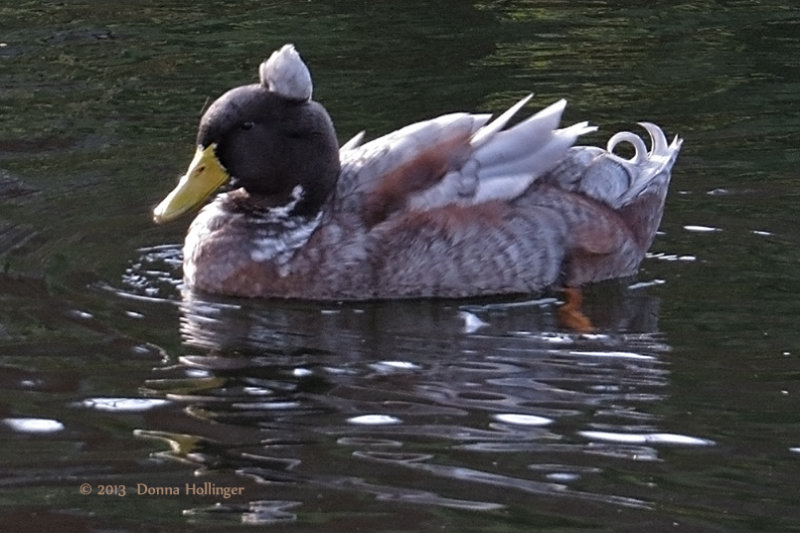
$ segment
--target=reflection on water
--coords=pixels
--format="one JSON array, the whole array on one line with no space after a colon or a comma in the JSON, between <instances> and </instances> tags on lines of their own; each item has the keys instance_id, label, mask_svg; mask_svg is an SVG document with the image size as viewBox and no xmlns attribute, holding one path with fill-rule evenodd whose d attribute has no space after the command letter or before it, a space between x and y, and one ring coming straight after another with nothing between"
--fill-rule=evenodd
<instances>
[{"instance_id":1,"label":"reflection on water","mask_svg":"<svg viewBox=\"0 0 800 533\"><path fill-rule=\"evenodd\" d=\"M173 427L174 421L138 429L138 436L166 441L170 447L158 455L196 466L211 481L218 472L233 472L265 488L257 501L214 507L213 512L240 514L242 520L268 523L294 518L298 512L309 511L308 493L336 499L335 493L364 494L379 500L461 509L496 510L519 506L531 493L558 501L591 502L599 506L649 509L654 505L633 486L617 485L610 491L602 479L635 463L661 461L660 448L714 445L702 436L676 434L661 426L656 405L669 395L668 344L658 331L658 300L642 290L630 290L617 283L603 287L603 313L590 308L607 322L596 335L577 334L557 329L552 299L509 302L389 302L346 305L216 299L184 291L180 305L180 324L187 353L144 384L145 395L179 405L187 419ZM160 250L144 250L138 273L128 271L129 288L144 279L163 280L172 265L171 254ZM483 323L475 330L465 329L465 313ZM191 514L212 512L193 507Z\"/></svg>"}]
</instances>

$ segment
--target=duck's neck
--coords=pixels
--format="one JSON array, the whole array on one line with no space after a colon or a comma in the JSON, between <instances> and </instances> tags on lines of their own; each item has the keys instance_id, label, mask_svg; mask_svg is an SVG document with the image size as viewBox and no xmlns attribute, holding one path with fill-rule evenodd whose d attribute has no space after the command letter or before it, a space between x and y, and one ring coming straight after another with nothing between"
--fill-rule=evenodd
<instances>
[{"instance_id":1,"label":"duck's neck","mask_svg":"<svg viewBox=\"0 0 800 533\"><path fill-rule=\"evenodd\" d=\"M302 185L296 185L289 194L282 193L265 195L248 191L246 187L234 184L224 196L223 202L227 205L229 210L247 215L262 216L267 212L286 217L314 218L322 211L325 203L332 193L332 188L306 190Z\"/></svg>"}]
</instances>

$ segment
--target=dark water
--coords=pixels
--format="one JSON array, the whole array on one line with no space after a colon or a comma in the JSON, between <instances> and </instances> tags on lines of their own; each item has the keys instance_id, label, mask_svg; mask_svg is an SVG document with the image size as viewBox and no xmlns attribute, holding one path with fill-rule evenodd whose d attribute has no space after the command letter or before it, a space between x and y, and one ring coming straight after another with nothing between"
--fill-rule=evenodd
<instances>
[{"instance_id":1,"label":"dark water","mask_svg":"<svg viewBox=\"0 0 800 533\"><path fill-rule=\"evenodd\" d=\"M798 189L800 148L800 8L778 1L630 2L328 2L129 2L21 2L0 4L0 512L2 530L233 530L237 524L279 525L285 531L800 531L800 382ZM638 278L587 288L586 309L599 331L581 336L558 326L553 294L493 301L421 302L326 305L213 299L180 292L180 244L188 221L154 228L149 213L189 162L197 119L208 98L253 79L258 61L283 42L294 42L310 63L319 100L329 107L343 139L365 128L372 136L448 110L497 111L532 89L540 106L568 96L567 123L588 119L603 127L590 141L601 143L613 132L647 119L686 139L660 234ZM486 323L477 329L466 327L464 311Z\"/></svg>"}]
</instances>

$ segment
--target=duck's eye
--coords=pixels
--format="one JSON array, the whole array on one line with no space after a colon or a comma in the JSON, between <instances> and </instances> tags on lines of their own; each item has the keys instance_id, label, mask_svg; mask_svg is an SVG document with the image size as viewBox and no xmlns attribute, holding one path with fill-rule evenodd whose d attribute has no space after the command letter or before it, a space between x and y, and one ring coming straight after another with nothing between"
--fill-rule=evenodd
<instances>
[{"instance_id":1,"label":"duck's eye","mask_svg":"<svg viewBox=\"0 0 800 533\"><path fill-rule=\"evenodd\" d=\"M242 123L241 126L240 126L242 130L249 130L254 126L254 122L250 121L249 121Z\"/></svg>"}]
</instances>

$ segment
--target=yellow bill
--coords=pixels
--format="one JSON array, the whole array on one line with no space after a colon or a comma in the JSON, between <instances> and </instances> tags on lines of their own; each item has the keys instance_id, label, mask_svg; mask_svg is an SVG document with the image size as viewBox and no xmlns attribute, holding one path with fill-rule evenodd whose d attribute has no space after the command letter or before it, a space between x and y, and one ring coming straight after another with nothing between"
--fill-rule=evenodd
<instances>
[{"instance_id":1,"label":"yellow bill","mask_svg":"<svg viewBox=\"0 0 800 533\"><path fill-rule=\"evenodd\" d=\"M230 176L220 163L215 154L216 144L211 144L205 149L199 145L191 163L185 175L181 177L178 184L153 211L153 218L156 223L164 223L175 219L199 206L212 194L228 180Z\"/></svg>"}]
</instances>

